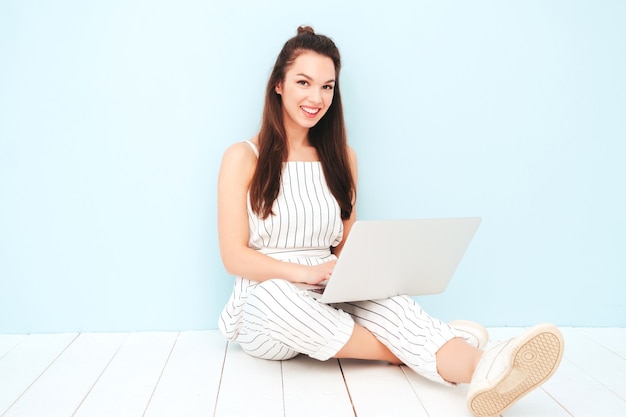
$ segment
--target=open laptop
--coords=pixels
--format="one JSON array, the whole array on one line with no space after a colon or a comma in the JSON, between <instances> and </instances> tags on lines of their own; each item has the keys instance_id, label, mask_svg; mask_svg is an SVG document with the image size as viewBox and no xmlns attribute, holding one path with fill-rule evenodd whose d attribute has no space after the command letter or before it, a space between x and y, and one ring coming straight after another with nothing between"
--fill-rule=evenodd
<instances>
[{"instance_id":1,"label":"open laptop","mask_svg":"<svg viewBox=\"0 0 626 417\"><path fill-rule=\"evenodd\" d=\"M423 295L440 293L444 291L462 258L480 223L480 217L465 218L416 219L408 220L355 221L331 276L325 286L314 286L298 283L299 287L311 291L311 295L325 303L383 299L398 295Z\"/></svg>"}]
</instances>

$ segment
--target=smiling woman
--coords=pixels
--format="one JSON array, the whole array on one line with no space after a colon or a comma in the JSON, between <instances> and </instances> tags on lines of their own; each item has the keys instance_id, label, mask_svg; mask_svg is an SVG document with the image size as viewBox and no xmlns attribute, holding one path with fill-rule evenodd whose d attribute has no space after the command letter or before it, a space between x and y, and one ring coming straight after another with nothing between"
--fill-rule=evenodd
<instances>
[{"instance_id":1,"label":"smiling woman","mask_svg":"<svg viewBox=\"0 0 626 417\"><path fill-rule=\"evenodd\" d=\"M447 324L427 314L410 296L398 296L387 299L329 304L322 303L294 284L317 284L329 279L356 218L357 157L347 143L339 85L340 54L331 38L315 34L311 27L299 27L297 35L287 42L278 57L266 89L265 107L260 133L249 140L232 145L224 154L218 180L218 227L221 256L227 271L235 276L235 287L219 321L219 328L228 340L239 343L244 351L253 357L283 361L303 353L315 359L348 358L386 361L393 364L405 364L420 375L443 384L470 383L468 407L476 416L496 416L550 377L558 367L563 353L563 337L554 325L536 326L505 343L483 352L488 336L482 325L467 321Z\"/></svg>"}]
</instances>

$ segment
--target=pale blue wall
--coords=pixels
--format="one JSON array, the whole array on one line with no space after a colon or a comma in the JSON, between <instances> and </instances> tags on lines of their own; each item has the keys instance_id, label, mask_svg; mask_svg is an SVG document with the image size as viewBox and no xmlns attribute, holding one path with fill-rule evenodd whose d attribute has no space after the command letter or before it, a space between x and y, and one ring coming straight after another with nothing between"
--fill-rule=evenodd
<instances>
[{"instance_id":1,"label":"pale blue wall","mask_svg":"<svg viewBox=\"0 0 626 417\"><path fill-rule=\"evenodd\" d=\"M359 216L364 219L482 215L483 224L446 294L420 299L430 312L445 319L470 318L492 325L525 325L544 320L563 325L626 326L626 195L623 182L626 177L626 3L619 1L434 2L430 1L343 2L322 0L315 3L244 0L226 2L117 0L104 2L3 0L0 7L0 332L32 332L215 328L217 316L230 291L231 279L223 270L217 249L215 187L220 155L229 144L249 137L257 130L265 81L278 50L303 22L334 38L345 56L342 83L350 140L360 157Z\"/></svg>"}]
</instances>

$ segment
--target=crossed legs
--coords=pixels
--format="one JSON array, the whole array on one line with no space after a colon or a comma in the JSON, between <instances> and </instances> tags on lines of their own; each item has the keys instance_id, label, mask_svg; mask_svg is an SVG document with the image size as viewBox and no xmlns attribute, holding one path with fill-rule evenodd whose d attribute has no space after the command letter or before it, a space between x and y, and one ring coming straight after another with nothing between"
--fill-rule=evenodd
<instances>
[{"instance_id":1,"label":"crossed legs","mask_svg":"<svg viewBox=\"0 0 626 417\"><path fill-rule=\"evenodd\" d=\"M462 338L453 338L444 344L436 353L437 371L444 380L453 383L469 383L479 360L484 352L466 343ZM369 331L358 324L355 324L352 336L340 351L336 353L335 358L347 358L386 361L397 366L404 363Z\"/></svg>"}]
</instances>

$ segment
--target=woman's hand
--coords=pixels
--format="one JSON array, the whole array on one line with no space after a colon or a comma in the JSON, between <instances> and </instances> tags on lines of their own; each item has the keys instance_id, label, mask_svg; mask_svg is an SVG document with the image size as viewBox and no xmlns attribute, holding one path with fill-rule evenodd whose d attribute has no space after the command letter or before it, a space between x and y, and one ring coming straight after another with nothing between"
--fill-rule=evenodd
<instances>
[{"instance_id":1,"label":"woman's hand","mask_svg":"<svg viewBox=\"0 0 626 417\"><path fill-rule=\"evenodd\" d=\"M336 264L336 260L332 260L318 265L310 266L302 265L301 274L299 278L299 282L302 282L307 284L316 285L326 280L330 279L332 273Z\"/></svg>"}]
</instances>

